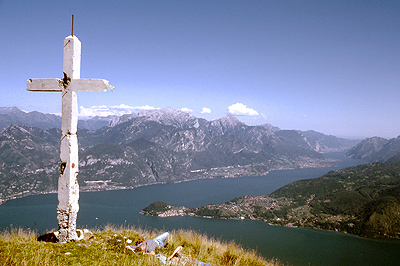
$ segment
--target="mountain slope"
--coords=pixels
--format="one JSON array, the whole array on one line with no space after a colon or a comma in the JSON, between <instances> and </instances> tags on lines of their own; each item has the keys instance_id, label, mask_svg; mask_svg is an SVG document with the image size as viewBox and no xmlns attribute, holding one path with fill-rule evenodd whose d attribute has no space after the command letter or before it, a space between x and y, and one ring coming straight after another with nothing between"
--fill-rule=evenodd
<instances>
[{"instance_id":1,"label":"mountain slope","mask_svg":"<svg viewBox=\"0 0 400 266\"><path fill-rule=\"evenodd\" d=\"M0 191L1 196L0 201L15 197L37 194L39 192L50 192L56 190L57 186L57 179L59 171L59 139L60 131L54 130L45 131L41 129L27 126L19 126L11 125L4 129L0 135L0 164L1 168L0 175Z\"/></svg>"},{"instance_id":2,"label":"mountain slope","mask_svg":"<svg viewBox=\"0 0 400 266\"><path fill-rule=\"evenodd\" d=\"M396 138L390 139L383 147L374 154L373 153L372 160L375 161L384 162L388 160L400 152L400 136L399 136Z\"/></svg>"}]
</instances>

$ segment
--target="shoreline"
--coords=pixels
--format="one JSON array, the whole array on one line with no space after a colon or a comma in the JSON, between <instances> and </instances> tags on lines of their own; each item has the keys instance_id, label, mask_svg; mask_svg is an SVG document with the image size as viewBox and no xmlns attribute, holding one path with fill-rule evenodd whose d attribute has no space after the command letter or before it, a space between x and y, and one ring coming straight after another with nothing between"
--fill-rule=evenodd
<instances>
[{"instance_id":1,"label":"shoreline","mask_svg":"<svg viewBox=\"0 0 400 266\"><path fill-rule=\"evenodd\" d=\"M271 221L263 219L251 217L218 217L206 216L198 215L193 212L185 212L185 210L196 209L199 208L187 208L183 206L178 207L176 206L171 206L179 209L179 210L160 212L159 211L157 215L149 214L142 210L138 213L145 216L156 216L160 218L179 217L193 217L205 219L213 219L226 220L241 221L245 220L250 221L255 221L265 223L271 226L275 226L293 228L297 228L318 230L322 231L335 232L343 234L351 235L357 237L373 240L393 240L400 241L400 235L396 237L385 235L386 236L378 235L369 236L367 235L362 235L336 229L323 228L316 226L315 227L311 226L300 226L294 225L290 222L285 224L281 223L275 223Z\"/></svg>"},{"instance_id":2,"label":"shoreline","mask_svg":"<svg viewBox=\"0 0 400 266\"><path fill-rule=\"evenodd\" d=\"M197 178L187 179L181 180L174 182L157 182L145 184L139 184L135 186L126 187L128 186L103 187L97 186L99 187L88 188L80 186L80 192L94 192L107 191L120 190L133 189L153 185L172 184L176 184L198 180L208 179L227 178L239 178L259 176L265 176L274 171L280 171L300 169L319 169L331 167L333 166L327 162L338 161L327 157L326 162L320 163L316 163L311 166L305 167L279 167L271 169L261 174L259 173L248 173L245 175L236 175L231 173L227 173L224 175L214 175L216 174L202 175ZM29 191L25 194L21 195L23 192L16 193L18 196L15 195L7 197L4 199L0 199L0 206L4 203L8 201L14 200L25 197L46 194L59 193L55 190L47 192L33 192ZM229 166L225 167L220 167L218 170L225 168L229 168ZM211 169L206 171L213 170Z\"/></svg>"}]
</instances>

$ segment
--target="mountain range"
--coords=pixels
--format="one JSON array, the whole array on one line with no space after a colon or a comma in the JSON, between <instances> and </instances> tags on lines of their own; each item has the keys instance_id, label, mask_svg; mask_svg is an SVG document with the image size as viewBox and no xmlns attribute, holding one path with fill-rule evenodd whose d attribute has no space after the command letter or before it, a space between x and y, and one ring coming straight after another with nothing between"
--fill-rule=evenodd
<instances>
[{"instance_id":1,"label":"mountain range","mask_svg":"<svg viewBox=\"0 0 400 266\"><path fill-rule=\"evenodd\" d=\"M271 125L249 126L241 122L234 115L211 121L195 117L190 114L170 108L128 114L119 117L97 118L78 122L79 156L79 173L78 180L81 190L99 190L131 188L148 184L178 182L202 178L231 177L257 175L264 175L272 170L328 166L329 162L322 153L347 150L355 145L357 141L328 136L314 131L282 130ZM35 112L24 112L15 107L0 108L0 125L4 127L0 134L0 201L28 195L56 191L59 172L60 116Z\"/></svg>"}]
</instances>

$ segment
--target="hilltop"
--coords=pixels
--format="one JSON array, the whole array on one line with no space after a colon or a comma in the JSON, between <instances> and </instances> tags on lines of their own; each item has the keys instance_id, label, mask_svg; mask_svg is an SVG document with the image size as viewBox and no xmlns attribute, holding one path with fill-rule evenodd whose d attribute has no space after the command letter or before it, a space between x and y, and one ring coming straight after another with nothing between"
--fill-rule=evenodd
<instances>
[{"instance_id":1,"label":"hilltop","mask_svg":"<svg viewBox=\"0 0 400 266\"><path fill-rule=\"evenodd\" d=\"M6 265L128 265L145 266L158 265L162 265L158 259L153 256L147 255L140 253L134 253L126 249L125 246L134 244L140 239L146 237L150 240L161 233L157 231L148 231L132 228L116 228L108 226L102 230L94 230L81 241L64 244L40 242L36 241L36 234L30 231L22 230L17 230L5 231L0 234L0 261ZM223 243L192 231L179 231L170 232L166 246L161 249L157 250L157 254L161 253L167 256L171 254L176 247L181 246L183 247L181 254L187 257L211 264L215 266L234 265L263 266L282 265L278 262L273 260L267 260L263 258L254 251L250 250L246 250L234 243ZM191 264L179 264L182 265L193 265Z\"/></svg>"},{"instance_id":2,"label":"hilltop","mask_svg":"<svg viewBox=\"0 0 400 266\"><path fill-rule=\"evenodd\" d=\"M394 163L374 163L356 166L330 172L320 178L296 181L281 188L265 196L246 196L234 199L223 204L214 204L196 208L189 208L173 206L163 202L156 202L142 210L142 214L164 217L189 215L210 218L237 219L245 219L260 220L272 224L296 227L307 227L345 232L362 236L400 238L400 162Z\"/></svg>"}]
</instances>

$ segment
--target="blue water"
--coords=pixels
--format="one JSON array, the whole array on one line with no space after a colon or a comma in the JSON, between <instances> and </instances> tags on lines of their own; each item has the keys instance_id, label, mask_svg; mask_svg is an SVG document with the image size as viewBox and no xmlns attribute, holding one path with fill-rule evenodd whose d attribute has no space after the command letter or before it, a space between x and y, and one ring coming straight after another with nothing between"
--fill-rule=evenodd
<instances>
[{"instance_id":1,"label":"blue water","mask_svg":"<svg viewBox=\"0 0 400 266\"><path fill-rule=\"evenodd\" d=\"M220 203L228 201L236 197L247 195L265 195L288 183L302 179L318 177L332 170L357 164L361 161L346 159L340 154L330 154L330 157L343 159L335 163L335 167L319 169L301 169L282 171L275 171L265 176L255 177L246 177L231 179L207 179L175 184L155 185L128 190L93 192L84 192L80 194L80 210L77 223L79 227L89 227L102 226L108 223L118 225L132 225L143 228L157 228L162 230L185 229L195 230L225 241L234 241L248 248L256 249L259 253L268 258L276 258L283 262L293 265L400 265L400 240L369 239L340 233L309 229L279 227L256 221L242 221L211 219L205 219L193 217L176 217L164 218L141 216L139 211L154 201L164 201L170 204L191 207L197 207L211 203ZM9 201L0 206L0 228L19 227L31 228L43 232L57 227L56 213L57 199L56 194L47 194L28 197Z\"/></svg>"}]
</instances>

